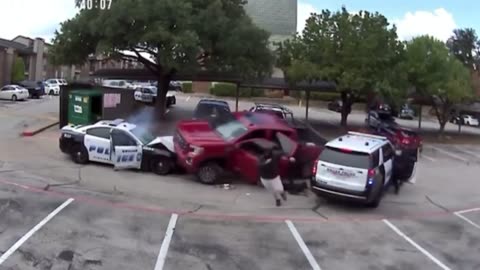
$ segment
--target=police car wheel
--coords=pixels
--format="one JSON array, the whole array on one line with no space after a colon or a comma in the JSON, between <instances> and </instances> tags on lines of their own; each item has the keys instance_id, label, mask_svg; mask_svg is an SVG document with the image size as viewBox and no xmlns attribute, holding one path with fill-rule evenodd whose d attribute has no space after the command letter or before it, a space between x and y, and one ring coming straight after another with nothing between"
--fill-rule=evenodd
<instances>
[{"instance_id":1,"label":"police car wheel","mask_svg":"<svg viewBox=\"0 0 480 270\"><path fill-rule=\"evenodd\" d=\"M197 173L197 177L200 182L204 184L211 185L215 184L218 180L221 175L222 171L222 168L217 164L213 162L210 162L200 167Z\"/></svg>"},{"instance_id":2,"label":"police car wheel","mask_svg":"<svg viewBox=\"0 0 480 270\"><path fill-rule=\"evenodd\" d=\"M80 164L84 164L88 163L89 159L88 157L88 153L84 147L80 146L75 146L72 150L72 158L75 163Z\"/></svg>"},{"instance_id":3,"label":"police car wheel","mask_svg":"<svg viewBox=\"0 0 480 270\"><path fill-rule=\"evenodd\" d=\"M163 158L160 158L153 160L151 164L151 169L153 173L160 175L165 175L169 173L172 169L172 164L171 160L166 157L161 157Z\"/></svg>"}]
</instances>

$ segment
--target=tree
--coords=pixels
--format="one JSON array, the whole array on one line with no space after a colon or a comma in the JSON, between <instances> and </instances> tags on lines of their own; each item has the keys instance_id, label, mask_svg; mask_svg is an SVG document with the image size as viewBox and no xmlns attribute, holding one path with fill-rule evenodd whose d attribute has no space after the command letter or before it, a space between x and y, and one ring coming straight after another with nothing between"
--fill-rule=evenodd
<instances>
[{"instance_id":1,"label":"tree","mask_svg":"<svg viewBox=\"0 0 480 270\"><path fill-rule=\"evenodd\" d=\"M440 125L440 134L444 131L445 124L447 123L454 105L463 101L473 95L469 70L454 56L450 54L446 44L441 41L429 36L421 36L409 41L407 45L405 61L408 79L409 83L416 89L417 94L430 100Z\"/></svg>"},{"instance_id":2,"label":"tree","mask_svg":"<svg viewBox=\"0 0 480 270\"><path fill-rule=\"evenodd\" d=\"M341 124L345 126L352 106L356 98L373 91L394 93L393 89L400 89L398 84L402 81L394 77L402 56L402 44L398 41L395 27L390 27L387 19L379 13L371 13L367 11L361 11L356 14L350 14L344 6L341 10L333 13L328 10L324 10L318 14L313 14L307 21L303 33L292 40L284 42L277 50L279 63L286 72L288 79L293 81L310 80L329 80L335 82L342 98Z\"/></svg>"},{"instance_id":3,"label":"tree","mask_svg":"<svg viewBox=\"0 0 480 270\"><path fill-rule=\"evenodd\" d=\"M83 64L89 55L101 54L120 59L131 59L142 63L157 79L159 89L156 107L161 117L164 115L167 91L171 80L179 71L195 73L201 70L216 72L230 72L239 74L245 77L262 76L271 71L273 57L269 48L269 34L255 26L244 10L245 1L241 0L115 0L109 10L83 9L73 18L62 23L60 30L56 32L53 45L54 62L61 64Z\"/></svg>"},{"instance_id":4,"label":"tree","mask_svg":"<svg viewBox=\"0 0 480 270\"><path fill-rule=\"evenodd\" d=\"M24 60L20 57L15 57L12 69L12 74L11 78L12 82L19 82L25 79L25 65Z\"/></svg>"},{"instance_id":5,"label":"tree","mask_svg":"<svg viewBox=\"0 0 480 270\"><path fill-rule=\"evenodd\" d=\"M478 37L475 30L471 28L467 28L463 29L455 29L452 36L447 40L447 46L452 54L469 69L473 69L475 62L475 55L474 53L478 52L479 42Z\"/></svg>"}]
</instances>

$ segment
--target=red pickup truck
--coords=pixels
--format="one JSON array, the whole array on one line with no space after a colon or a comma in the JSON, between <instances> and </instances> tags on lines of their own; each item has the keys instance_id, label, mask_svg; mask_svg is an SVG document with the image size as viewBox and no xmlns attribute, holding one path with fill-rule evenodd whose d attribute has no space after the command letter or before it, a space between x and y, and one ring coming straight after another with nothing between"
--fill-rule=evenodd
<instances>
[{"instance_id":1,"label":"red pickup truck","mask_svg":"<svg viewBox=\"0 0 480 270\"><path fill-rule=\"evenodd\" d=\"M227 171L239 174L249 183L256 184L259 179L258 164L259 156L269 149L276 148L282 149L285 154L280 165L280 174L284 177L291 177L291 167L299 168L296 177L307 178L311 177L311 169L322 148L312 143L299 143L296 130L280 119L272 115L252 112L240 112L232 114L228 117L216 118L208 120L188 120L180 122L174 135L174 144L178 165L188 172L196 175L199 181L205 184L216 184Z\"/></svg>"}]
</instances>

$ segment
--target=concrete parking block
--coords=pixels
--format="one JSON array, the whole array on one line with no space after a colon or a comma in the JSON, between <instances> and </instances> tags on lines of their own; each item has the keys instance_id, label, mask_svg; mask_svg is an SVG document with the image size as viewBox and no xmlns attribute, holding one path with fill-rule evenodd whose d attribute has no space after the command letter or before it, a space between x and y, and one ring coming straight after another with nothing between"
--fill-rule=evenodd
<instances>
[{"instance_id":1,"label":"concrete parking block","mask_svg":"<svg viewBox=\"0 0 480 270\"><path fill-rule=\"evenodd\" d=\"M480 269L480 262L477 255L480 254L480 234L478 229L465 222L452 214L450 215L426 218L415 220L406 220L392 221L399 229L414 241L427 250L435 257L450 269Z\"/></svg>"},{"instance_id":2,"label":"concrete parking block","mask_svg":"<svg viewBox=\"0 0 480 270\"><path fill-rule=\"evenodd\" d=\"M5 264L6 269L16 269L29 270L38 269L36 265L41 262L54 269L154 269L155 264L160 246L163 240L169 217L161 215L151 215L150 213L119 209L113 209L107 206L81 203L74 203L66 209L23 245L22 252L14 253ZM51 269L47 267L41 269Z\"/></svg>"},{"instance_id":3,"label":"concrete parking block","mask_svg":"<svg viewBox=\"0 0 480 270\"><path fill-rule=\"evenodd\" d=\"M436 265L431 262L407 243L401 239L380 221L370 221L368 222L332 222L323 224L304 224L296 223L297 228L322 269L354 269L358 270L365 269L420 269L435 269Z\"/></svg>"},{"instance_id":4,"label":"concrete parking block","mask_svg":"<svg viewBox=\"0 0 480 270\"><path fill-rule=\"evenodd\" d=\"M181 269L185 270L192 269L198 270L223 269L267 270L290 269L312 269L288 228L284 222L272 223L251 223L239 221L235 222L219 221L206 221L198 219L180 217L177 224L164 269Z\"/></svg>"}]
</instances>

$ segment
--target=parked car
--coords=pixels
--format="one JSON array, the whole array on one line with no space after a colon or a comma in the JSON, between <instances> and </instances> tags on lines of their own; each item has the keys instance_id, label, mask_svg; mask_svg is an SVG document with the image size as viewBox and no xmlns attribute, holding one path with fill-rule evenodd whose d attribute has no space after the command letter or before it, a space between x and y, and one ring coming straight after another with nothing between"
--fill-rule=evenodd
<instances>
[{"instance_id":1,"label":"parked car","mask_svg":"<svg viewBox=\"0 0 480 270\"><path fill-rule=\"evenodd\" d=\"M52 84L45 82L43 83L44 87L44 90L46 94L51 95L59 95L60 93L60 85L56 84Z\"/></svg>"},{"instance_id":2,"label":"parked car","mask_svg":"<svg viewBox=\"0 0 480 270\"><path fill-rule=\"evenodd\" d=\"M5 99L15 101L20 100L24 100L28 99L29 95L29 91L26 89L18 85L6 85L1 88L0 89L0 99Z\"/></svg>"},{"instance_id":3,"label":"parked car","mask_svg":"<svg viewBox=\"0 0 480 270\"><path fill-rule=\"evenodd\" d=\"M140 86L136 85L135 87L134 98L137 101L147 103L155 103L157 96L157 91L158 91L156 86ZM168 91L166 95L167 100L166 103L167 108L175 104L176 104L176 100L175 91Z\"/></svg>"},{"instance_id":4,"label":"parked car","mask_svg":"<svg viewBox=\"0 0 480 270\"><path fill-rule=\"evenodd\" d=\"M388 139L384 137L354 132L350 132L347 134L328 142L325 146L313 168L313 175L311 183L312 191L320 196L334 197L357 201L364 203L370 207L378 207L383 196L384 191L392 180L393 174L393 165L395 153L395 149Z\"/></svg>"},{"instance_id":5,"label":"parked car","mask_svg":"<svg viewBox=\"0 0 480 270\"><path fill-rule=\"evenodd\" d=\"M203 120L197 120L183 121L178 124L174 137L174 148L178 157L177 161L179 166L185 169L188 173L195 174L200 182L207 184L215 184L220 180L226 171L241 175L248 183L257 184L259 180L258 164L260 155L264 154L264 149L271 147L272 143L286 154L280 163L280 176L285 177L289 176L290 157L301 157L304 162L304 166L311 177L311 169L322 148L312 143L298 141L297 132L283 121L274 116L262 113L246 112L237 112L228 117L211 118L207 121ZM299 177L304 170L298 170Z\"/></svg>"},{"instance_id":6,"label":"parked car","mask_svg":"<svg viewBox=\"0 0 480 270\"><path fill-rule=\"evenodd\" d=\"M157 174L162 175L168 174L175 167L175 155L173 149L173 136L156 137L150 133L147 129L127 122L121 119L111 121L101 121L92 125L82 126L66 126L62 128L59 142L60 150L64 153L70 155L73 161L80 164L84 164L90 162L104 163L114 165L116 169L137 169L147 171L152 171Z\"/></svg>"},{"instance_id":7,"label":"parked car","mask_svg":"<svg viewBox=\"0 0 480 270\"><path fill-rule=\"evenodd\" d=\"M479 120L470 115L462 115L462 122L464 125L473 126L478 126L479 124Z\"/></svg>"},{"instance_id":8,"label":"parked car","mask_svg":"<svg viewBox=\"0 0 480 270\"><path fill-rule=\"evenodd\" d=\"M68 85L67 81L65 79L51 78L52 79L47 79L45 82L52 85L57 85L61 86Z\"/></svg>"},{"instance_id":9,"label":"parked car","mask_svg":"<svg viewBox=\"0 0 480 270\"><path fill-rule=\"evenodd\" d=\"M231 112L229 105L226 101L222 100L214 99L201 99L194 110L193 119L209 119L209 118L229 116Z\"/></svg>"},{"instance_id":10,"label":"parked car","mask_svg":"<svg viewBox=\"0 0 480 270\"><path fill-rule=\"evenodd\" d=\"M29 97L32 98L39 98L45 94L45 87L42 81L31 81L25 80L20 82L19 81L18 85L21 86L29 91Z\"/></svg>"},{"instance_id":11,"label":"parked car","mask_svg":"<svg viewBox=\"0 0 480 270\"><path fill-rule=\"evenodd\" d=\"M395 121L394 117L389 113L382 112L376 111L369 111L365 120L365 122L367 126L375 129L379 127L381 125L398 125Z\"/></svg>"},{"instance_id":12,"label":"parked car","mask_svg":"<svg viewBox=\"0 0 480 270\"><path fill-rule=\"evenodd\" d=\"M297 130L297 132L303 132L306 128L305 124L295 120L293 113L290 109L285 106L279 104L267 103L255 103L255 106L251 107L249 111L252 112L263 113L272 115L284 121L291 127Z\"/></svg>"},{"instance_id":13,"label":"parked car","mask_svg":"<svg viewBox=\"0 0 480 270\"><path fill-rule=\"evenodd\" d=\"M126 80L105 80L102 82L102 86L107 87L113 88L130 89L135 89L135 85L130 82Z\"/></svg>"},{"instance_id":14,"label":"parked car","mask_svg":"<svg viewBox=\"0 0 480 270\"><path fill-rule=\"evenodd\" d=\"M329 101L327 108L328 106L328 110L336 112L341 112L342 108L342 104L343 104L341 100L335 100L330 102Z\"/></svg>"},{"instance_id":15,"label":"parked car","mask_svg":"<svg viewBox=\"0 0 480 270\"><path fill-rule=\"evenodd\" d=\"M413 120L415 116L415 113L413 109L406 105L402 107L401 112L400 110L399 118L404 119Z\"/></svg>"}]
</instances>

